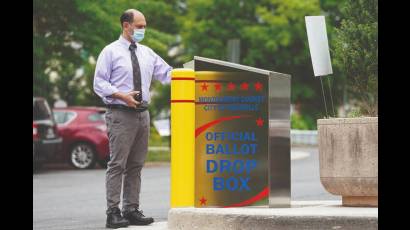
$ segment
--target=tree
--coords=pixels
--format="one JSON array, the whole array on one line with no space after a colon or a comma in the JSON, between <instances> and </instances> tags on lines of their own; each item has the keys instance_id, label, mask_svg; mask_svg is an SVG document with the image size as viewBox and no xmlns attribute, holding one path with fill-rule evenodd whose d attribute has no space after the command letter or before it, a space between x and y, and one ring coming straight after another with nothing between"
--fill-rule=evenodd
<instances>
[{"instance_id":1,"label":"tree","mask_svg":"<svg viewBox=\"0 0 410 230\"><path fill-rule=\"evenodd\" d=\"M340 29L337 29L337 37L335 41L335 63L346 75L349 92L352 98L355 99L363 114L372 116L377 115L378 109L378 43L378 0L348 0L345 6L342 10L344 17Z\"/></svg>"},{"instance_id":2,"label":"tree","mask_svg":"<svg viewBox=\"0 0 410 230\"><path fill-rule=\"evenodd\" d=\"M51 100L53 93L54 85L50 83L56 79L50 79L50 75L55 78L57 72L66 73L70 70L67 67L66 63L62 63L60 59L63 54L65 59L72 60L75 65L78 65L78 59L72 58L76 55L75 50L70 47L69 39L70 35L70 26L67 22L70 15L76 16L75 13L76 11L72 1L63 0L58 2L56 1L43 1L35 0L33 6L33 91L34 95L47 97L46 98ZM50 15L51 11L56 16L50 19Z\"/></svg>"},{"instance_id":3,"label":"tree","mask_svg":"<svg viewBox=\"0 0 410 230\"><path fill-rule=\"evenodd\" d=\"M172 60L168 55L168 51L175 41L175 35L179 30L173 15L175 5L175 1L159 1L107 0L103 2L95 0L82 1L78 0L34 0L33 5L33 95L46 97L51 102L59 97L67 101L69 105L102 105L101 100L93 93L92 84L94 73L95 61L104 46L117 39L121 32L119 18L124 9L133 8L141 10L146 16L148 26L145 39L142 43L149 46L166 60L172 64Z\"/></svg>"},{"instance_id":4,"label":"tree","mask_svg":"<svg viewBox=\"0 0 410 230\"><path fill-rule=\"evenodd\" d=\"M240 63L260 68L292 74L292 103L302 104L302 115L316 117L321 114L320 86L317 79L313 78L313 71L310 59L304 17L308 15L317 15L321 13L320 5L318 0L290 0L286 1L278 0L187 0L187 14L183 17L181 34L186 54L185 62L195 55L226 60L226 44L229 39L237 38L241 40L241 52Z\"/></svg>"},{"instance_id":5,"label":"tree","mask_svg":"<svg viewBox=\"0 0 410 230\"><path fill-rule=\"evenodd\" d=\"M95 64L98 55L105 45L117 39L121 30L118 16L126 9L133 8L141 10L146 16L148 26L143 44L148 45L172 66L179 67L182 63L192 59L193 55L226 60L227 44L228 39L238 38L241 40L241 56L240 63L257 67L292 74L292 103L299 105L304 121L313 121L323 113L320 83L314 78L309 54L304 17L308 15L327 15L328 31L331 47L333 43L333 28L338 26L343 15L339 11L341 1L333 0L174 0L167 1L163 0L154 1L142 0L86 0L34 0L33 17L33 90L35 96L43 96L52 101L58 97L68 101L68 105L102 105L101 100L93 93L92 86ZM153 103L162 107L151 114L159 114L160 110L169 108L169 95L169 88L153 84L153 90L157 92L153 98ZM339 81L345 78L335 77L331 80ZM343 75L343 71L338 71L337 75ZM341 86L335 89L340 91ZM311 124L309 128L314 128Z\"/></svg>"}]
</instances>

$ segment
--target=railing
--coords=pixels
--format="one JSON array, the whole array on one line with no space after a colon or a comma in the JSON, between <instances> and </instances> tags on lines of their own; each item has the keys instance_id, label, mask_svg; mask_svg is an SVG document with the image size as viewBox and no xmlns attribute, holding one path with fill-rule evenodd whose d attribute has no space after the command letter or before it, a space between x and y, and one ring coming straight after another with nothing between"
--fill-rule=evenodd
<instances>
[{"instance_id":1,"label":"railing","mask_svg":"<svg viewBox=\"0 0 410 230\"><path fill-rule=\"evenodd\" d=\"M291 141L292 145L317 145L317 130L300 130L292 129L291 132ZM157 120L153 122L155 127L161 136L169 136L170 134L169 123L169 119L163 119L161 120Z\"/></svg>"},{"instance_id":2,"label":"railing","mask_svg":"<svg viewBox=\"0 0 410 230\"><path fill-rule=\"evenodd\" d=\"M317 145L317 130L291 130L291 142L292 144L313 145Z\"/></svg>"}]
</instances>

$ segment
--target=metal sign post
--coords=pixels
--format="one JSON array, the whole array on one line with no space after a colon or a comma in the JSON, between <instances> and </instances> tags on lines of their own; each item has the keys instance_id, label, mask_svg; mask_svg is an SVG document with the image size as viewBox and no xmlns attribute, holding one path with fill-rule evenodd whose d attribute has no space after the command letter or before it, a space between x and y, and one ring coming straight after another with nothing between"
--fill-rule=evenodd
<instances>
[{"instance_id":1,"label":"metal sign post","mask_svg":"<svg viewBox=\"0 0 410 230\"><path fill-rule=\"evenodd\" d=\"M329 117L327 107L326 101L325 94L322 81L322 76L328 75L333 73L330 56L328 41L326 30L325 17L323 16L306 16L305 18L308 40L310 51L313 68L314 74L315 76L319 76L322 89L323 98L325 106L326 113L326 117ZM330 80L328 78L328 83L330 96L332 105L333 114L336 118L333 102Z\"/></svg>"}]
</instances>

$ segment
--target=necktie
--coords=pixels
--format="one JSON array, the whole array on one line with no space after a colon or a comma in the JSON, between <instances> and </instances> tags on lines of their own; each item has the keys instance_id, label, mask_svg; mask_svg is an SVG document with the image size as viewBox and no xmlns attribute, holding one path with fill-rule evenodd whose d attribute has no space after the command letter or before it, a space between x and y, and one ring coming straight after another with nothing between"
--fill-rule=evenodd
<instances>
[{"instance_id":1,"label":"necktie","mask_svg":"<svg viewBox=\"0 0 410 230\"><path fill-rule=\"evenodd\" d=\"M141 73L139 64L138 59L136 55L136 51L137 47L135 43L131 43L129 49L131 52L131 57L133 72L133 79L134 89L135 91L139 91L141 94L142 96L141 83Z\"/></svg>"}]
</instances>

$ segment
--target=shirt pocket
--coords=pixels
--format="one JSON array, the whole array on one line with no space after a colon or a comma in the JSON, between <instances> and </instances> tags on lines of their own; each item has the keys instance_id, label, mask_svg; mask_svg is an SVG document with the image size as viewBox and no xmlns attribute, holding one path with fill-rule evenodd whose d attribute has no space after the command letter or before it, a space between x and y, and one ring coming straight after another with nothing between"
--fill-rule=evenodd
<instances>
[{"instance_id":1,"label":"shirt pocket","mask_svg":"<svg viewBox=\"0 0 410 230\"><path fill-rule=\"evenodd\" d=\"M130 72L132 73L133 69L132 71L132 66L127 64L128 63L116 63L113 67L113 72L112 72L114 76L123 76L125 72L126 73Z\"/></svg>"},{"instance_id":2,"label":"shirt pocket","mask_svg":"<svg viewBox=\"0 0 410 230\"><path fill-rule=\"evenodd\" d=\"M148 56L139 58L140 67L143 72L145 72L141 74L146 75L143 77L146 77L150 79L153 74L154 70L154 61L152 57L147 55Z\"/></svg>"}]
</instances>

